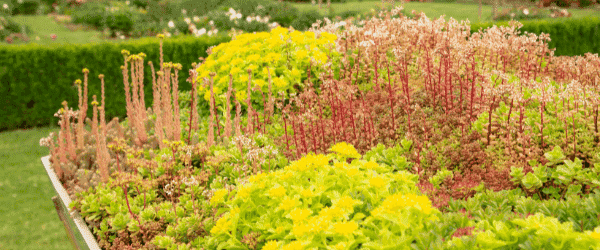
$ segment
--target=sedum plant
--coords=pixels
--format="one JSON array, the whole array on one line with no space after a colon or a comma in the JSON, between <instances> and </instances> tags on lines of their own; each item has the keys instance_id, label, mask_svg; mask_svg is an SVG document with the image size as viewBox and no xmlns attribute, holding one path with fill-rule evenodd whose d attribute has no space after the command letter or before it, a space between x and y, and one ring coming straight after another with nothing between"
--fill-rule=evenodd
<instances>
[{"instance_id":1,"label":"sedum plant","mask_svg":"<svg viewBox=\"0 0 600 250\"><path fill-rule=\"evenodd\" d=\"M431 221L435 221L439 213L437 209L431 207L431 203L427 197L420 195L416 187L416 176L403 171L391 172L391 168L380 166L372 161L365 161L352 145L340 143L330 148L331 154L309 154L280 170L252 176L246 182L238 184L238 188L232 193L225 189L217 190L209 202L225 212L210 230L211 234L207 241L208 249L245 249L243 235L257 234L256 243L264 249L330 249L354 249L361 246L373 249L384 247L408 248L420 233L428 230Z\"/></svg>"},{"instance_id":2,"label":"sedum plant","mask_svg":"<svg viewBox=\"0 0 600 250\"><path fill-rule=\"evenodd\" d=\"M338 54L331 48L335 46L336 35L324 32L318 36L313 32L306 32L292 31L280 27L267 32L261 32L253 34L242 34L236 37L230 42L221 44L213 48L203 64L197 69L198 75L198 82L202 83L204 79L208 80L210 72L215 72L214 83L214 93L220 96L227 91L231 73L233 80L233 90L238 101L245 104L248 93L247 87L249 75L246 70L251 70L252 88L258 88L264 92L271 90L277 93L281 91L292 93L298 92L294 88L296 84L300 84L307 76L309 66L313 75L325 70L324 66L329 57L334 57ZM210 97L210 89L202 86L198 89L207 101ZM260 99L260 95L256 93L253 99Z\"/></svg>"}]
</instances>

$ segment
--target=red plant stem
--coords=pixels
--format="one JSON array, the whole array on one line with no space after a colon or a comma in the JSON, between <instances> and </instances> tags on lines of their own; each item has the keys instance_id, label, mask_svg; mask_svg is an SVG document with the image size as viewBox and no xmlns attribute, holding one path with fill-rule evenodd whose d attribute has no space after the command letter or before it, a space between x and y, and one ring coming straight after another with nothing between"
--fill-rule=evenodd
<instances>
[{"instance_id":1,"label":"red plant stem","mask_svg":"<svg viewBox=\"0 0 600 250\"><path fill-rule=\"evenodd\" d=\"M195 79L192 79L194 82L192 85L191 94L190 113L189 127L188 131L188 135L187 144L190 145L191 139L191 132L194 119L194 111L195 97Z\"/></svg>"},{"instance_id":2,"label":"red plant stem","mask_svg":"<svg viewBox=\"0 0 600 250\"><path fill-rule=\"evenodd\" d=\"M348 141L347 137L345 120L345 116L344 107L341 103L341 100L338 99L338 104L340 108L338 114L341 121L341 129L343 134L342 135L343 140L347 142Z\"/></svg>"},{"instance_id":3,"label":"red plant stem","mask_svg":"<svg viewBox=\"0 0 600 250\"><path fill-rule=\"evenodd\" d=\"M218 112L217 112L218 110L216 105L216 101L215 99L217 98L212 98L213 103L213 107L215 111L215 121L217 129L218 134L216 134L220 137L221 136L220 131L219 121L218 116Z\"/></svg>"},{"instance_id":4,"label":"red plant stem","mask_svg":"<svg viewBox=\"0 0 600 250\"><path fill-rule=\"evenodd\" d=\"M598 139L598 106L596 103L595 108L594 122L595 134L595 141L597 144L599 140Z\"/></svg>"},{"instance_id":5,"label":"red plant stem","mask_svg":"<svg viewBox=\"0 0 600 250\"><path fill-rule=\"evenodd\" d=\"M489 114L488 121L488 126L487 141L487 145L490 145L490 136L492 132L491 130L492 120L492 112L494 101L495 103L496 96L493 96L492 100L490 104Z\"/></svg>"},{"instance_id":6,"label":"red plant stem","mask_svg":"<svg viewBox=\"0 0 600 250\"><path fill-rule=\"evenodd\" d=\"M140 222L138 217L132 212L128 199L128 195L127 186L126 188L123 184L121 187L122 187L125 197L127 206L130 214L133 218L137 220L139 225L141 226L141 222Z\"/></svg>"},{"instance_id":7,"label":"red plant stem","mask_svg":"<svg viewBox=\"0 0 600 250\"><path fill-rule=\"evenodd\" d=\"M441 84L441 78L442 74L441 69L442 71L442 66L443 58L441 57L440 59L438 71L438 79L437 83L438 89L442 87ZM444 93L444 97L443 95L444 101L444 105L446 109L445 111L447 114L447 93ZM436 92L438 92L437 90Z\"/></svg>"},{"instance_id":8,"label":"red plant stem","mask_svg":"<svg viewBox=\"0 0 600 250\"><path fill-rule=\"evenodd\" d=\"M285 116L285 115L282 111L282 116L284 123L284 129L286 141L286 147L288 152L290 151L289 144L287 129L287 124Z\"/></svg>"},{"instance_id":9,"label":"red plant stem","mask_svg":"<svg viewBox=\"0 0 600 250\"><path fill-rule=\"evenodd\" d=\"M315 129L318 129L316 125L316 121L315 120L314 124L310 124L312 128L311 130L312 134L313 150L316 155L317 151L317 147L316 142L318 138L316 137L315 133Z\"/></svg>"},{"instance_id":10,"label":"red plant stem","mask_svg":"<svg viewBox=\"0 0 600 250\"><path fill-rule=\"evenodd\" d=\"M543 133L544 125L544 111L543 113L545 106L545 102L542 102L540 106L540 110L541 122L540 128L541 146L542 150L545 147L544 142L544 137Z\"/></svg>"},{"instance_id":11,"label":"red plant stem","mask_svg":"<svg viewBox=\"0 0 600 250\"><path fill-rule=\"evenodd\" d=\"M506 123L507 129L507 140L510 140L511 135L510 130L510 119L513 107L513 103L514 99L511 99L511 101L509 111L507 118L507 125Z\"/></svg>"},{"instance_id":12,"label":"red plant stem","mask_svg":"<svg viewBox=\"0 0 600 250\"><path fill-rule=\"evenodd\" d=\"M297 133L296 132L295 123L293 119L291 119L292 127L293 132L294 130L294 136L293 134L294 139L294 143L296 147L297 155L296 153L296 158L299 158L300 154L299 148L300 146L297 141L296 136Z\"/></svg>"},{"instance_id":13,"label":"red plant stem","mask_svg":"<svg viewBox=\"0 0 600 250\"><path fill-rule=\"evenodd\" d=\"M319 122L321 130L322 138L322 151L324 152L326 151L325 146L325 139L324 128L326 125L324 118L323 120L323 115L321 103L320 99L320 97L318 101L319 113Z\"/></svg>"},{"instance_id":14,"label":"red plant stem","mask_svg":"<svg viewBox=\"0 0 600 250\"><path fill-rule=\"evenodd\" d=\"M475 64L476 66L474 55L473 58L472 69L471 88L471 95L469 117L470 121L473 121L474 119L473 113L474 97L476 88L475 85Z\"/></svg>"},{"instance_id":15,"label":"red plant stem","mask_svg":"<svg viewBox=\"0 0 600 250\"><path fill-rule=\"evenodd\" d=\"M377 61L378 57L379 56L375 56L374 64L375 68L374 67L375 73L375 88L378 89L379 89L378 80L378 69L377 65L378 59Z\"/></svg>"},{"instance_id":16,"label":"red plant stem","mask_svg":"<svg viewBox=\"0 0 600 250\"><path fill-rule=\"evenodd\" d=\"M389 61L385 61L387 62L388 84L388 89L390 104L390 109L392 120L392 138L395 139L395 131L396 131L395 127L395 123L394 104L394 97L392 92L391 81L389 63ZM405 62L406 64L406 59Z\"/></svg>"},{"instance_id":17,"label":"red plant stem","mask_svg":"<svg viewBox=\"0 0 600 250\"><path fill-rule=\"evenodd\" d=\"M577 152L576 147L577 143L576 136L576 130L577 132L576 126L575 113L578 113L578 104L576 101L574 104L575 108L575 112L573 114L572 112L573 129L572 128L573 134L573 143L574 157L577 157Z\"/></svg>"},{"instance_id":18,"label":"red plant stem","mask_svg":"<svg viewBox=\"0 0 600 250\"><path fill-rule=\"evenodd\" d=\"M306 141L306 134L304 128L304 124L301 120L300 122L301 138L303 145L304 149L303 153L306 154L308 151L308 149Z\"/></svg>"},{"instance_id":19,"label":"red plant stem","mask_svg":"<svg viewBox=\"0 0 600 250\"><path fill-rule=\"evenodd\" d=\"M356 143L358 140L358 138L356 134L356 130L354 118L354 113L352 109L353 108L352 97L350 99L350 117L352 125L354 138Z\"/></svg>"},{"instance_id":20,"label":"red plant stem","mask_svg":"<svg viewBox=\"0 0 600 250\"><path fill-rule=\"evenodd\" d=\"M337 136L336 129L337 131L336 120L336 114L335 105L332 99L332 90L330 86L329 89L329 100L332 114L333 132L334 137L333 140L336 141L337 141Z\"/></svg>"},{"instance_id":21,"label":"red plant stem","mask_svg":"<svg viewBox=\"0 0 600 250\"><path fill-rule=\"evenodd\" d=\"M521 135L523 132L523 128L522 124L523 124L524 115L523 110L524 102L520 102L521 106L520 104L520 114L519 127L519 131Z\"/></svg>"}]
</instances>

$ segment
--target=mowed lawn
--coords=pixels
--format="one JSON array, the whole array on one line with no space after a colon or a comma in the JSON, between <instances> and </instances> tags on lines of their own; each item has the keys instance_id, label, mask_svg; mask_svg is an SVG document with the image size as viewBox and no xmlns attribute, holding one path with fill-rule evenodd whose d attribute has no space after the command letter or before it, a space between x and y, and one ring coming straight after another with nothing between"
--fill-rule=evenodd
<instances>
[{"instance_id":1,"label":"mowed lawn","mask_svg":"<svg viewBox=\"0 0 600 250\"><path fill-rule=\"evenodd\" d=\"M48 155L48 149L39 145L40 138L45 137L51 132L56 132L59 128L50 128L37 128L4 132L0 133L0 250L48 250L73 249L65 231L64 227L57 214L51 198L56 194L40 160L42 156Z\"/></svg>"}]
</instances>

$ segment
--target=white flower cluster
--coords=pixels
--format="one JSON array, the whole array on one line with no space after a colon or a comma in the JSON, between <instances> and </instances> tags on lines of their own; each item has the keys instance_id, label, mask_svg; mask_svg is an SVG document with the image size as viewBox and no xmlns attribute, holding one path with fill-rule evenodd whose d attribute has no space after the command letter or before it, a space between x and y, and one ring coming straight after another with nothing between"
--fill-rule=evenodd
<instances>
[{"instance_id":1,"label":"white flower cluster","mask_svg":"<svg viewBox=\"0 0 600 250\"><path fill-rule=\"evenodd\" d=\"M39 145L45 147L51 147L49 146L53 144L53 139L55 135L55 133L53 132L51 132L48 137L41 138L39 142Z\"/></svg>"},{"instance_id":2,"label":"white flower cluster","mask_svg":"<svg viewBox=\"0 0 600 250\"><path fill-rule=\"evenodd\" d=\"M237 13L233 8L229 8L228 12L225 14L230 17L228 18L231 20L240 19L242 18L242 14L241 13Z\"/></svg>"}]
</instances>

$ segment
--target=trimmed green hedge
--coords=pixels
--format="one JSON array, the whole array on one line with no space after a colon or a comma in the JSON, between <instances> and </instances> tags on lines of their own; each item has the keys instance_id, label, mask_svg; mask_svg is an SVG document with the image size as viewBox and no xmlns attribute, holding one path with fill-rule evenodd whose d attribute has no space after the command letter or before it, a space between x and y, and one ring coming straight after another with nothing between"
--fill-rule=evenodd
<instances>
[{"instance_id":1,"label":"trimmed green hedge","mask_svg":"<svg viewBox=\"0 0 600 250\"><path fill-rule=\"evenodd\" d=\"M568 56L583 55L588 52L593 53L600 53L600 18L596 17L591 18L573 19L563 19L559 18L554 20L542 20L520 21L524 26L520 29L522 33L526 32L538 34L545 33L550 35L551 40L549 43L549 48L556 48L555 56ZM493 25L492 23L471 24L471 32L475 32L482 28L484 29ZM508 22L497 22L496 26L508 26Z\"/></svg>"},{"instance_id":2,"label":"trimmed green hedge","mask_svg":"<svg viewBox=\"0 0 600 250\"><path fill-rule=\"evenodd\" d=\"M91 103L91 95L97 95L100 102L100 81L97 76L101 74L105 74L106 108L107 120L117 117L125 118L126 110L123 78L120 66L124 63L121 50L125 49L134 54L142 52L146 54L145 77L145 95L147 106L152 102L152 86L151 69L146 63L151 60L157 70L159 66L159 38L146 38L138 40L116 43L107 43L76 45L65 45L43 46L34 44L14 46L0 46L0 115L0 131L10 129L49 125L58 121L53 115L61 106L61 101L66 100L69 106L77 111L78 97L77 88L73 85L76 79L83 79L82 68L90 69L88 88L88 95ZM189 76L189 71L193 62L199 62L198 58L207 56L206 49L211 46L230 41L230 37L224 35L210 38L201 38L185 37L165 39L163 49L165 62L174 62L183 64L183 69L179 75L179 90L190 90L191 86L186 80ZM91 107L87 116L91 118Z\"/></svg>"}]
</instances>

